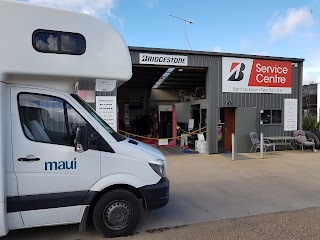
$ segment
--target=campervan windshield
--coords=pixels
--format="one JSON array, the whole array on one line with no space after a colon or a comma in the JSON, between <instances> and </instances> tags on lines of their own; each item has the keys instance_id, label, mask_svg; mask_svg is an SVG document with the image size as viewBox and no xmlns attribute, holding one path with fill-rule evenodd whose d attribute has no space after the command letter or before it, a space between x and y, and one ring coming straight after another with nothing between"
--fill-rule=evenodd
<instances>
[{"instance_id":1,"label":"campervan windshield","mask_svg":"<svg viewBox=\"0 0 320 240\"><path fill-rule=\"evenodd\" d=\"M71 94L72 97L84 107L84 109L88 111L99 123L106 130L116 139L117 142L122 141L126 139L126 137L114 131L103 119L97 114L93 108L77 95L75 94Z\"/></svg>"}]
</instances>

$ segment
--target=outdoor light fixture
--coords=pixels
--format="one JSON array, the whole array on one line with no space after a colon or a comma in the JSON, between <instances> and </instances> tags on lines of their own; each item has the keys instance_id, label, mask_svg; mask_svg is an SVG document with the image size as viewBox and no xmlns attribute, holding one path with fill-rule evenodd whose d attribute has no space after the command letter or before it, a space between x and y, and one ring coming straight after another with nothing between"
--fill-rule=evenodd
<instances>
[{"instance_id":1,"label":"outdoor light fixture","mask_svg":"<svg viewBox=\"0 0 320 240\"><path fill-rule=\"evenodd\" d=\"M232 100L228 100L226 103L228 107L229 106L232 104Z\"/></svg>"},{"instance_id":2,"label":"outdoor light fixture","mask_svg":"<svg viewBox=\"0 0 320 240\"><path fill-rule=\"evenodd\" d=\"M158 88L167 77L173 72L175 68L168 68L167 70L159 79L154 85L152 88L154 89Z\"/></svg>"}]
</instances>

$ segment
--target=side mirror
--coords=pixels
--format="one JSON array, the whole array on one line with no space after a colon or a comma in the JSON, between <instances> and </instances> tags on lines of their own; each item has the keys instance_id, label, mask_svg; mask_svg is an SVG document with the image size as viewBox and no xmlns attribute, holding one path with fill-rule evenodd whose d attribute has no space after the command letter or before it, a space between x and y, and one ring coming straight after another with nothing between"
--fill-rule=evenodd
<instances>
[{"instance_id":1,"label":"side mirror","mask_svg":"<svg viewBox=\"0 0 320 240\"><path fill-rule=\"evenodd\" d=\"M78 126L76 130L75 145L75 151L79 153L81 153L88 150L88 144L87 127L85 126Z\"/></svg>"}]
</instances>

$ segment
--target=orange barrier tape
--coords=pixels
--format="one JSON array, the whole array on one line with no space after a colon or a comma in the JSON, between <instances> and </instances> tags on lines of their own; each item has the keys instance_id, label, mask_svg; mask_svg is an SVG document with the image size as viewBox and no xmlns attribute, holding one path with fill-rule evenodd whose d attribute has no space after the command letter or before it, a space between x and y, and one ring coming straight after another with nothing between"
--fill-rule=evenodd
<instances>
[{"instance_id":1,"label":"orange barrier tape","mask_svg":"<svg viewBox=\"0 0 320 240\"><path fill-rule=\"evenodd\" d=\"M182 137L180 136L179 136L171 138L155 138L142 136L127 132L120 130L119 131L119 132L124 133L124 134L136 137L152 140L169 140L178 139ZM187 132L183 134L189 135L205 133L206 131L199 132L202 130L206 128L207 127L202 127L204 128L201 128L197 130L192 132ZM179 127L178 127L178 128L182 129Z\"/></svg>"}]
</instances>

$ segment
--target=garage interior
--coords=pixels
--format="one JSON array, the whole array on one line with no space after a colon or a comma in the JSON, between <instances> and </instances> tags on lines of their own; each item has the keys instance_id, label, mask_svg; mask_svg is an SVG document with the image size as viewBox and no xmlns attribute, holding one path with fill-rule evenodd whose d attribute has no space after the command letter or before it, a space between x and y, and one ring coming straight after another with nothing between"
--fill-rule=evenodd
<instances>
[{"instance_id":1,"label":"garage interior","mask_svg":"<svg viewBox=\"0 0 320 240\"><path fill-rule=\"evenodd\" d=\"M133 75L131 79L119 87L117 93L117 99L119 111L119 131L130 136L153 146L160 146L177 150L182 147L180 139L181 134L196 131L200 129L200 132L205 131L207 106L206 91L206 78L207 68L202 68L180 67L158 66L133 65ZM198 150L196 146L197 134L188 135L188 141L184 144L183 148L191 151ZM176 114L177 134L177 141L173 141L174 133L172 126L173 122L173 110ZM164 139L170 139L160 144L157 138ZM206 146L202 146L201 152L206 151Z\"/></svg>"}]
</instances>

